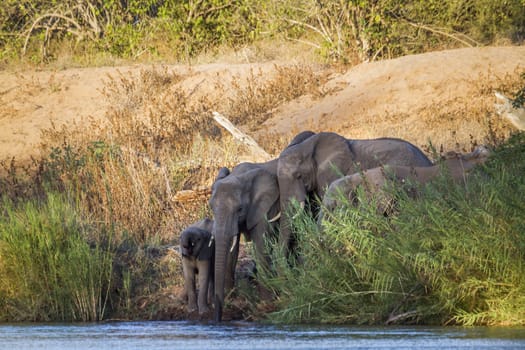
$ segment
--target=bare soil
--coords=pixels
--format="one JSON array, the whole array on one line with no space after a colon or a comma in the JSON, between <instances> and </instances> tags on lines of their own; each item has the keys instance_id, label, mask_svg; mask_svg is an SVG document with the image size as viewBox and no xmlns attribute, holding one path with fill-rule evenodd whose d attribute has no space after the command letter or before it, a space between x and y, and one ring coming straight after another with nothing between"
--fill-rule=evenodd
<instances>
[{"instance_id":1,"label":"bare soil","mask_svg":"<svg viewBox=\"0 0 525 350\"><path fill-rule=\"evenodd\" d=\"M502 131L510 127L489 113L495 101L493 90L525 69L525 46L456 49L403 57L391 60L361 64L341 72L332 72L319 88L325 92L322 97L302 96L269 112L270 118L256 128L245 130L258 140L270 132L288 135L306 129L317 131L334 131L350 138L369 138L387 136L404 138L423 148L431 141L434 145L446 148L467 148L471 141L483 142L489 132L489 127L500 124ZM42 130L51 126L79 122L87 118L103 119L109 103L102 93L109 76L115 77L119 74L137 74L145 65L102 67L59 70L16 70L0 71L0 159L16 157L20 161L38 154ZM186 76L181 86L196 94L221 96L226 91L216 91L217 81L226 86L236 77L246 77L254 71L270 72L277 65L285 65L291 62L268 62L252 64L234 64L220 63L195 66L169 66L168 68Z\"/></svg>"}]
</instances>

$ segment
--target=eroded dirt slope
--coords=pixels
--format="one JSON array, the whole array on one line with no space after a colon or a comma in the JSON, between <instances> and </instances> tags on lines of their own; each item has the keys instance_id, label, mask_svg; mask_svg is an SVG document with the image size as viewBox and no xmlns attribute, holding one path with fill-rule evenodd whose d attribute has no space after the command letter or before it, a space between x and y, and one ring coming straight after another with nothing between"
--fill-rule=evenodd
<instances>
[{"instance_id":1,"label":"eroded dirt slope","mask_svg":"<svg viewBox=\"0 0 525 350\"><path fill-rule=\"evenodd\" d=\"M421 146L431 141L437 145L443 144L446 148L454 148L457 142L462 145L473 137L482 141L488 127L484 109L492 110L495 100L492 87L497 86L509 75L515 75L525 69L525 47L486 47L443 51L403 57L391 60L361 64L327 82L327 88L334 87L340 90L319 100L303 98L280 107L275 117L268 121L264 127L277 130L300 129L308 126L316 130L329 130L338 132L349 138L365 138L389 136L405 138Z\"/></svg>"},{"instance_id":2,"label":"eroded dirt slope","mask_svg":"<svg viewBox=\"0 0 525 350\"><path fill-rule=\"evenodd\" d=\"M499 122L488 120L486 111L494 104L492 89L508 76L525 70L525 47L489 47L444 51L404 57L392 60L362 64L340 73L332 73L321 90L328 92L322 97L303 96L271 111L271 116L259 129L250 131L257 139L269 131L286 134L306 129L335 131L352 138L364 138L386 136L401 137L423 146L430 140L435 144L451 148L464 146L473 138L481 141L487 133L489 123ZM0 71L0 159L11 158L25 159L38 151L41 130L54 124L71 123L88 117L103 118L109 102L104 98L103 90L109 75L117 77L121 74L137 74L144 66L133 66L72 69L57 71ZM170 65L169 69L185 75L181 86L195 94L222 96L226 92L217 90L217 81L226 87L233 78L247 76L255 70L270 71L278 64L287 64L291 62L270 62L257 64L214 64L191 67Z\"/></svg>"}]
</instances>

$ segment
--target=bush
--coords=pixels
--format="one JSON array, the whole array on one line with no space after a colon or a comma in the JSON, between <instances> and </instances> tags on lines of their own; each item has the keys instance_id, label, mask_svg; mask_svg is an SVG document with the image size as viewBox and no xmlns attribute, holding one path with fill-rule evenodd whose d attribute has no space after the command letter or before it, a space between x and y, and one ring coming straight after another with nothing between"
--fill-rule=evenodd
<instances>
[{"instance_id":1,"label":"bush","mask_svg":"<svg viewBox=\"0 0 525 350\"><path fill-rule=\"evenodd\" d=\"M419 200L413 200L398 192L398 213L388 218L377 215L373 202L355 207L349 202L324 221L321 230L309 216L301 215L294 223L298 238L302 263L289 263L277 252L274 257L276 276L270 273L263 274L262 282L276 292L279 310L269 315L270 320L281 322L379 323L405 323L483 325L525 325L525 220L524 213L525 180L522 175L525 170L525 134L520 132L496 150L492 159L463 185L454 185L445 177L428 186Z\"/></svg>"},{"instance_id":2,"label":"bush","mask_svg":"<svg viewBox=\"0 0 525 350\"><path fill-rule=\"evenodd\" d=\"M186 60L202 53L226 46L237 48L266 38L292 40L309 44L325 59L349 62L387 58L434 49L492 44L503 38L513 42L521 42L525 34L525 8L522 0L468 0L464 1L388 0L308 0L296 1L268 0L262 1L246 0L226 1L222 0L192 1L134 1L94 0L75 1L7 0L0 10L0 59L13 60L17 55L28 56L37 61L48 60L58 55L62 46L51 43L70 42L75 54L84 55L86 47L95 48L100 52L109 52L116 57L136 60L146 53L146 57L156 57Z\"/></svg>"}]
</instances>

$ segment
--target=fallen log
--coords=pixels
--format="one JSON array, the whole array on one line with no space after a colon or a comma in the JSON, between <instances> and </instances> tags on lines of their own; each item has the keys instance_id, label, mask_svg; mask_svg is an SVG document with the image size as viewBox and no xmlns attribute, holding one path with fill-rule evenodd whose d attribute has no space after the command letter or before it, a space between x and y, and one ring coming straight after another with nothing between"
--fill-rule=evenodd
<instances>
[{"instance_id":1,"label":"fallen log","mask_svg":"<svg viewBox=\"0 0 525 350\"><path fill-rule=\"evenodd\" d=\"M182 202L188 202L199 201L203 200L207 198L211 195L211 188L201 188L203 189L182 190L175 193L175 194L172 198L173 201Z\"/></svg>"},{"instance_id":2,"label":"fallen log","mask_svg":"<svg viewBox=\"0 0 525 350\"><path fill-rule=\"evenodd\" d=\"M255 140L241 131L237 128L224 116L218 112L214 111L212 113L215 121L231 133L234 138L248 147L252 153L254 157L254 161L267 161L273 158L272 156L266 152L263 148L259 146Z\"/></svg>"}]
</instances>

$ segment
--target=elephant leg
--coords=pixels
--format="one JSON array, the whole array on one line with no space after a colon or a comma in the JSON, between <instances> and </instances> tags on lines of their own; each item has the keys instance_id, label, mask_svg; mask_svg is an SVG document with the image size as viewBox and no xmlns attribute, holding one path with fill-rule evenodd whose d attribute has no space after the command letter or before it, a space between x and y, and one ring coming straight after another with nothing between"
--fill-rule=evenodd
<instances>
[{"instance_id":1,"label":"elephant leg","mask_svg":"<svg viewBox=\"0 0 525 350\"><path fill-rule=\"evenodd\" d=\"M227 263L225 279L225 290L228 291L232 290L235 284L235 272L238 259L240 242L240 233L237 238L234 246L228 251L229 259L227 259Z\"/></svg>"},{"instance_id":2,"label":"elephant leg","mask_svg":"<svg viewBox=\"0 0 525 350\"><path fill-rule=\"evenodd\" d=\"M198 305L199 314L207 313L209 310L207 301L208 295L208 288L210 277L210 260L201 260L203 261L198 261L199 279Z\"/></svg>"},{"instance_id":3,"label":"elephant leg","mask_svg":"<svg viewBox=\"0 0 525 350\"><path fill-rule=\"evenodd\" d=\"M187 308L188 312L195 312L198 308L196 297L195 274L195 267L193 262L186 258L183 258L183 272L185 283L185 289L187 296L188 300L188 304Z\"/></svg>"},{"instance_id":4,"label":"elephant leg","mask_svg":"<svg viewBox=\"0 0 525 350\"><path fill-rule=\"evenodd\" d=\"M266 223L267 222L259 222L252 231L251 234L252 240L254 245L257 264L257 270L262 271L270 271L271 267L271 261L268 253L265 248L264 236L270 229ZM264 301L269 301L273 299L273 293L268 289L259 283L257 283L257 288L260 299Z\"/></svg>"}]
</instances>

